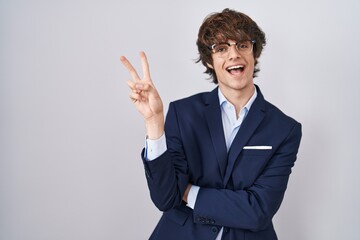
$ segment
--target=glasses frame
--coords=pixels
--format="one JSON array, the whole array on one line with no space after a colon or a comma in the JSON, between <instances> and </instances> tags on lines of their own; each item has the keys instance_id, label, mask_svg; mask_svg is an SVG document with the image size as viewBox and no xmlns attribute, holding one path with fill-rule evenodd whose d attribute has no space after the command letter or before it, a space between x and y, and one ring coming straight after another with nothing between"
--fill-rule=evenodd
<instances>
[{"instance_id":1,"label":"glasses frame","mask_svg":"<svg viewBox=\"0 0 360 240\"><path fill-rule=\"evenodd\" d=\"M254 45L256 42L256 40L252 40L244 39L246 40L241 40L234 43L223 42L215 44L212 44L212 45L208 47L214 55L215 54L219 54L219 55L222 53L218 52L214 52L215 47L218 45L220 45L225 44L229 46L229 50L230 50L231 47L231 46L235 45L237 51L241 52L241 49L238 48L237 45L242 42L247 41L251 42L251 50L248 54L252 53L253 51ZM225 52L225 57L227 53L228 54L229 54L230 51L229 51L228 50L226 54Z\"/></svg>"}]
</instances>

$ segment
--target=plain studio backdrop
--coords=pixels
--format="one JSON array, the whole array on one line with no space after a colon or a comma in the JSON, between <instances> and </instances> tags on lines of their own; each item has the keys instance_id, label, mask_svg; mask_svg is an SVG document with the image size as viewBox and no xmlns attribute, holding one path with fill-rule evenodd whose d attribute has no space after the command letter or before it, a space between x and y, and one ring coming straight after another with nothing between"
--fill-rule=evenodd
<instances>
[{"instance_id":1,"label":"plain studio backdrop","mask_svg":"<svg viewBox=\"0 0 360 240\"><path fill-rule=\"evenodd\" d=\"M356 0L330 1L290 1L286 0L262 1L197 0L171 1L160 0L104 1L42 1L0 0L0 240L90 240L147 239L161 214L153 205L149 196L140 155L145 139L143 121L132 105L126 83L130 76L118 59L122 55L127 56L141 72L139 51L144 50L148 56L152 77L163 99L166 110L169 102L202 91L209 91L215 87L203 73L204 67L194 61L198 57L196 45L197 31L206 15L228 7L247 13L256 21L266 34L268 43L260 59L261 72L255 81L261 88L266 99L303 124L303 137L297 162L293 170L282 206L273 220L280 240L333 240L337 239L360 240L360 166L357 152L359 148L360 96L360 27L360 2Z\"/></svg>"}]
</instances>

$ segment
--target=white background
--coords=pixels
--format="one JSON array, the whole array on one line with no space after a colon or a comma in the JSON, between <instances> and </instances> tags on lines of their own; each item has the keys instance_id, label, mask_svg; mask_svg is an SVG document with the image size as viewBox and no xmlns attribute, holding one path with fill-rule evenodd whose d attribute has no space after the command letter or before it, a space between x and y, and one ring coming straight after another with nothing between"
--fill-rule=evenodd
<instances>
[{"instance_id":1,"label":"white background","mask_svg":"<svg viewBox=\"0 0 360 240\"><path fill-rule=\"evenodd\" d=\"M359 158L356 153L359 147L360 57L360 2L356 0L328 1L315 0L295 1L282 0L266 1L193 0L171 1L160 0L104 1L89 0L85 1L64 0L50 1L0 0L0 240L90 240L147 239L161 214L153 205L149 197L140 156L144 141L143 121L130 102L126 82L130 77L118 60L121 55L126 55L140 71L139 50L146 50L154 79L166 107L170 101L214 88L203 73L204 67L193 62L198 57L195 43L198 29L207 14L229 7L246 13L252 17L266 33L268 43L260 60L261 72L255 82L260 86L266 99L303 124L303 138L298 156L282 206L274 220L280 240L311 240L360 239L360 195Z\"/></svg>"}]
</instances>

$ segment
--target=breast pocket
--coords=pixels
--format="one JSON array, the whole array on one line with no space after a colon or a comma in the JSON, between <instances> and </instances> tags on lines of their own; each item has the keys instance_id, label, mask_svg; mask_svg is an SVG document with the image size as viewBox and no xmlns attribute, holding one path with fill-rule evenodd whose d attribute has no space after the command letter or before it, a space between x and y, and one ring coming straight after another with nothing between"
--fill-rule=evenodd
<instances>
[{"instance_id":1,"label":"breast pocket","mask_svg":"<svg viewBox=\"0 0 360 240\"><path fill-rule=\"evenodd\" d=\"M249 156L255 155L256 156L263 156L270 155L272 151L272 149L257 149L245 148L245 146L241 153L242 155Z\"/></svg>"}]
</instances>

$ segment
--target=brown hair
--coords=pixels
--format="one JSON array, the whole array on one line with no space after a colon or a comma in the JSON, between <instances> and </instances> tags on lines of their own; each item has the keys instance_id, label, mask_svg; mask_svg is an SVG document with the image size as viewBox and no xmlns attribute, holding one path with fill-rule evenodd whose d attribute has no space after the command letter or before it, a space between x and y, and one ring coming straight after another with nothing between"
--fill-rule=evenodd
<instances>
[{"instance_id":1,"label":"brown hair","mask_svg":"<svg viewBox=\"0 0 360 240\"><path fill-rule=\"evenodd\" d=\"M265 34L250 17L243 13L226 8L221 12L208 15L200 27L198 35L197 44L199 55L197 62L201 62L206 68L205 73L209 74L215 84L219 83L218 82L216 75L213 69L207 66L207 64L213 65L212 54L210 47L212 44L232 40L236 41L242 39L254 40L256 41L254 45L253 54L255 61L255 65L253 77L256 77L256 73L260 70L256 66L258 62L257 60L260 56L263 48L266 44Z\"/></svg>"}]
</instances>

